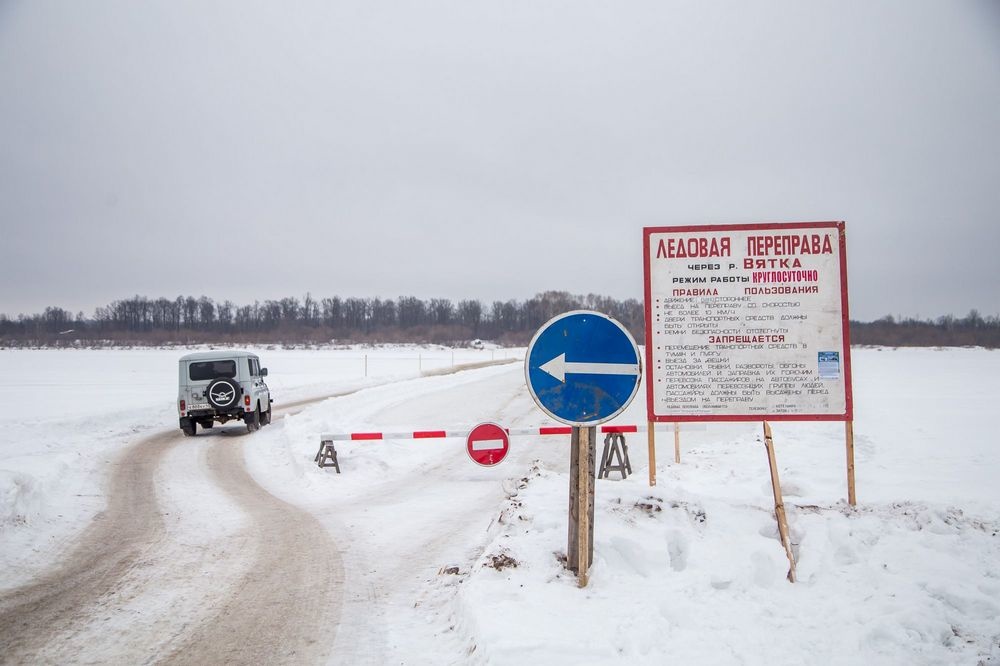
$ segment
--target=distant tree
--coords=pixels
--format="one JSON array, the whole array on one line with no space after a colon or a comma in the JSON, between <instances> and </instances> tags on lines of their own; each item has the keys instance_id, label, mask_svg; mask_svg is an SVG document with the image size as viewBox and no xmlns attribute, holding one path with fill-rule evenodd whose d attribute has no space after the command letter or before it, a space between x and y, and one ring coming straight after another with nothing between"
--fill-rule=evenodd
<instances>
[{"instance_id":1,"label":"distant tree","mask_svg":"<svg viewBox=\"0 0 1000 666\"><path fill-rule=\"evenodd\" d=\"M399 326L404 329L428 323L426 314L427 306L423 301L411 296L409 297L400 297L398 300L398 314Z\"/></svg>"},{"instance_id":2,"label":"distant tree","mask_svg":"<svg viewBox=\"0 0 1000 666\"><path fill-rule=\"evenodd\" d=\"M472 330L473 337L479 337L479 330L483 312L482 304L476 300L463 300L458 305L458 317L461 324Z\"/></svg>"},{"instance_id":3,"label":"distant tree","mask_svg":"<svg viewBox=\"0 0 1000 666\"><path fill-rule=\"evenodd\" d=\"M281 299L280 304L281 311L280 316L282 322L289 323L296 321L298 319L301 312L301 307L297 299L293 297L288 297Z\"/></svg>"},{"instance_id":4,"label":"distant tree","mask_svg":"<svg viewBox=\"0 0 1000 666\"><path fill-rule=\"evenodd\" d=\"M319 307L316 301L311 297L311 293L307 292L303 300L301 311L301 319L306 325L311 327L317 325L320 319L319 311Z\"/></svg>"},{"instance_id":5,"label":"distant tree","mask_svg":"<svg viewBox=\"0 0 1000 666\"><path fill-rule=\"evenodd\" d=\"M272 330L278 327L282 319L282 306L281 302L272 300L266 300L263 305L259 307L258 314L259 325L266 330Z\"/></svg>"},{"instance_id":6,"label":"distant tree","mask_svg":"<svg viewBox=\"0 0 1000 666\"><path fill-rule=\"evenodd\" d=\"M371 309L371 324L374 329L388 329L398 327L397 310L395 301L391 299L387 299L383 300L376 298L371 301L370 307Z\"/></svg>"},{"instance_id":7,"label":"distant tree","mask_svg":"<svg viewBox=\"0 0 1000 666\"><path fill-rule=\"evenodd\" d=\"M368 316L369 304L365 299L357 298L349 298L344 301L343 309L344 311L344 321L348 330L357 331L366 331L368 323Z\"/></svg>"},{"instance_id":8,"label":"distant tree","mask_svg":"<svg viewBox=\"0 0 1000 666\"><path fill-rule=\"evenodd\" d=\"M342 301L338 296L331 298L324 298L321 302L322 315L323 323L330 328L337 329L343 326L344 321L343 318Z\"/></svg>"},{"instance_id":9,"label":"distant tree","mask_svg":"<svg viewBox=\"0 0 1000 666\"><path fill-rule=\"evenodd\" d=\"M438 325L446 325L451 324L454 307L450 300L437 298L431 300L428 307L431 323Z\"/></svg>"},{"instance_id":10,"label":"distant tree","mask_svg":"<svg viewBox=\"0 0 1000 666\"><path fill-rule=\"evenodd\" d=\"M199 300L199 323L201 328L205 330L211 329L216 320L215 309L215 305L213 301L205 296L202 296Z\"/></svg>"},{"instance_id":11,"label":"distant tree","mask_svg":"<svg viewBox=\"0 0 1000 666\"><path fill-rule=\"evenodd\" d=\"M45 323L45 330L52 334L57 334L71 327L71 314L59 307L47 307L44 312L43 318Z\"/></svg>"},{"instance_id":12,"label":"distant tree","mask_svg":"<svg viewBox=\"0 0 1000 666\"><path fill-rule=\"evenodd\" d=\"M227 300L218 306L218 313L217 318L219 330L229 330L232 326L234 314L236 307L231 301Z\"/></svg>"}]
</instances>

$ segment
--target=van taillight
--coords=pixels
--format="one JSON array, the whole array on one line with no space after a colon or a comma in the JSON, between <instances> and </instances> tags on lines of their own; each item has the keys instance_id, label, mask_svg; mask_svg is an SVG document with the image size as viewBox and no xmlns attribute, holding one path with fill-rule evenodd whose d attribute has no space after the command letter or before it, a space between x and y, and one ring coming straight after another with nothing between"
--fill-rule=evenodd
<instances>
[{"instance_id":1,"label":"van taillight","mask_svg":"<svg viewBox=\"0 0 1000 666\"><path fill-rule=\"evenodd\" d=\"M180 400L180 412L183 413L185 412L186 404L184 399Z\"/></svg>"},{"instance_id":2,"label":"van taillight","mask_svg":"<svg viewBox=\"0 0 1000 666\"><path fill-rule=\"evenodd\" d=\"M250 398L249 394L247 394L244 396L244 400L245 406L249 407L250 405Z\"/></svg>"}]
</instances>

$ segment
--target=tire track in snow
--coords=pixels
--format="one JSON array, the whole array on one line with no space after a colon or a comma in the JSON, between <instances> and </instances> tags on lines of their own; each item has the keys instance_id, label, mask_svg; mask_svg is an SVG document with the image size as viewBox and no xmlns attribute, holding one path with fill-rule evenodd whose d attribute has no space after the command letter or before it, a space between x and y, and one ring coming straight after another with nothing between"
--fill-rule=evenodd
<instances>
[{"instance_id":1,"label":"tire track in snow","mask_svg":"<svg viewBox=\"0 0 1000 666\"><path fill-rule=\"evenodd\" d=\"M40 659L40 653L57 634L62 634L85 622L84 611L97 600L114 593L120 581L155 545L163 536L164 526L154 491L153 478L162 457L182 440L174 432L164 432L146 438L130 448L115 462L109 483L108 506L84 531L77 546L59 566L36 582L15 589L0 599L0 660L4 663L37 663Z\"/></svg>"},{"instance_id":2,"label":"tire track in snow","mask_svg":"<svg viewBox=\"0 0 1000 666\"><path fill-rule=\"evenodd\" d=\"M344 572L337 548L324 527L310 514L270 494L254 481L245 467L242 442L223 433L215 437L207 454L208 465L218 484L251 516L253 524L239 539L239 548L253 551L254 562L247 576L233 586L229 595L214 611L214 617L202 622L186 642L167 658L167 663L184 664L228 663L315 663L323 661L329 651L339 623Z\"/></svg>"},{"instance_id":3,"label":"tire track in snow","mask_svg":"<svg viewBox=\"0 0 1000 666\"><path fill-rule=\"evenodd\" d=\"M254 480L246 467L241 438L234 441L223 431L216 434L207 455L209 468L219 485L252 517L253 526L240 537L240 547L254 550L255 561L248 576L233 588L231 595L214 610L214 619L203 621L186 642L167 658L167 663L182 664L226 663L320 663L326 660L336 643L351 642L350 638L337 641L343 611L345 567L335 543L322 523L311 514L269 493ZM332 397L342 397L365 389L356 389L332 395L289 403L276 410L276 416L295 412L299 408ZM442 375L507 363L507 361L480 363L428 371L423 376ZM352 563L351 572L356 574L362 563Z\"/></svg>"},{"instance_id":4,"label":"tire track in snow","mask_svg":"<svg viewBox=\"0 0 1000 666\"><path fill-rule=\"evenodd\" d=\"M253 514L258 530L242 537L240 544L255 549L255 569L222 604L215 621L201 624L171 657L176 663L305 661L320 656L332 642L340 600L330 608L328 595L343 573L336 550L322 526L307 513L270 495L254 481L245 468L239 443L227 442L226 431L216 431L209 463L221 486ZM72 642L103 608L116 605L131 571L154 563L166 537L161 508L156 499L155 475L165 455L181 444L204 441L204 436L192 441L173 429L150 436L128 447L113 464L108 483L108 505L82 533L75 548L57 566L34 582L6 592L0 599L0 664L86 662L87 646ZM353 390L293 402L276 409L276 413L293 413L300 407L357 391ZM445 374L509 362L505 360L429 371L422 375ZM284 594L285 589L300 591L307 611L295 594ZM222 637L218 627L226 627L229 633ZM259 625L247 617L270 624Z\"/></svg>"}]
</instances>

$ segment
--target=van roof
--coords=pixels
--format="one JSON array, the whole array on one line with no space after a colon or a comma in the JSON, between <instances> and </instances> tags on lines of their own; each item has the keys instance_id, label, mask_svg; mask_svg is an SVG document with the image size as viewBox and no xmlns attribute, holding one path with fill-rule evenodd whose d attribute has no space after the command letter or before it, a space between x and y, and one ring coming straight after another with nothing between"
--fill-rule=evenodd
<instances>
[{"instance_id":1,"label":"van roof","mask_svg":"<svg viewBox=\"0 0 1000 666\"><path fill-rule=\"evenodd\" d=\"M258 358L256 354L243 350L212 350L214 351L196 352L182 356L179 360L181 362L187 361L208 360L249 357Z\"/></svg>"}]
</instances>

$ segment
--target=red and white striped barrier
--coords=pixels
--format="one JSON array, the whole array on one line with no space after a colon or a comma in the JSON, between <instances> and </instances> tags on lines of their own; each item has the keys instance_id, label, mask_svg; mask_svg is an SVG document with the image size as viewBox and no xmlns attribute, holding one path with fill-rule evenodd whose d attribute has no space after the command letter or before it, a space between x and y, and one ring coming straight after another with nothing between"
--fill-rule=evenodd
<instances>
[{"instance_id":1,"label":"red and white striped barrier","mask_svg":"<svg viewBox=\"0 0 1000 666\"><path fill-rule=\"evenodd\" d=\"M397 432L363 432L328 434L321 435L321 441L354 441L414 439L468 438L471 431L427 430L423 431ZM509 436L526 436L569 435L573 432L571 426L547 426L538 428L505 429ZM646 432L649 428L645 425L608 425L599 427L600 433L633 433ZM664 426L662 430L673 430L673 425L668 423L669 427ZM685 430L693 429L689 424L685 424Z\"/></svg>"}]
</instances>

